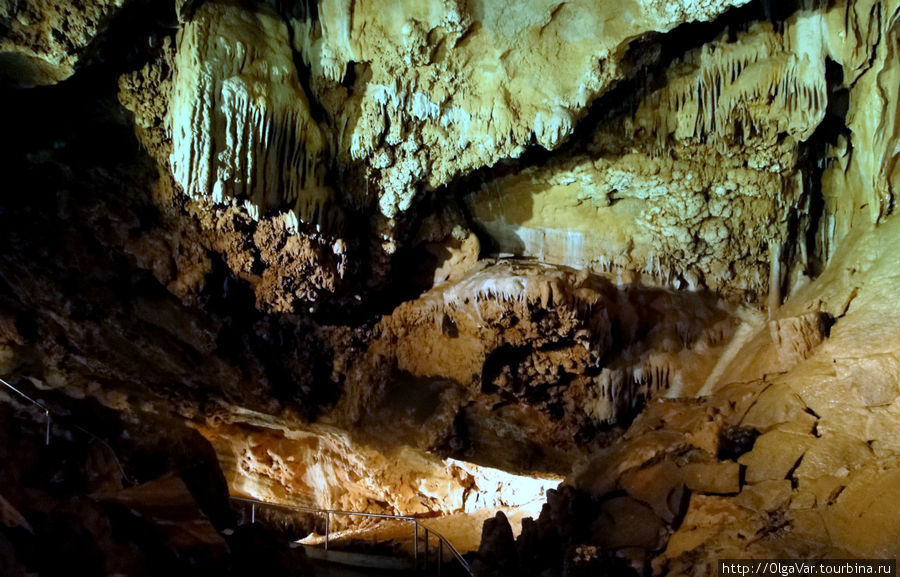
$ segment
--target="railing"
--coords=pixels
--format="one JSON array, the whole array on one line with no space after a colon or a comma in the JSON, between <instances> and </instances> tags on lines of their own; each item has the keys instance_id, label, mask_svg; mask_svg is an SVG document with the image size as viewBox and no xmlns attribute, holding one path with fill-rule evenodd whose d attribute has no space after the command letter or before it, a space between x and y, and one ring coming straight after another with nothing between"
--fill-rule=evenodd
<instances>
[{"instance_id":1,"label":"railing","mask_svg":"<svg viewBox=\"0 0 900 577\"><path fill-rule=\"evenodd\" d=\"M330 538L330 520L332 515L345 516L353 516L388 519L408 522L413 525L414 545L414 566L419 569L420 533L420 523L417 517L385 514L357 512L275 504L257 500L231 496L232 501L251 504L251 522L255 522L257 508L263 507L323 515L325 519L324 549L328 551ZM430 539L433 535L437 540L437 548L435 561L436 575L440 576L444 560L444 548L469 577L475 577L467 562L454 546L441 534L422 525L423 541L423 570L427 572L429 568L429 555ZM0 383L41 410L46 418L45 443L49 447L52 421L50 409L1 378ZM134 481L128 477L111 446L103 439L78 425L70 424L70 426L86 434L106 446L112 453L124 480L134 485Z\"/></svg>"},{"instance_id":2,"label":"railing","mask_svg":"<svg viewBox=\"0 0 900 577\"><path fill-rule=\"evenodd\" d=\"M124 481L133 486L137 484L136 481L129 476L122 465L114 449L107 441L88 430L76 424L69 422L64 427L77 430L105 446L113 457L113 461L117 467ZM50 445L52 419L52 413L48 407L37 401L4 380L0 378L0 384L13 391L40 409L44 414L46 419L45 442L45 447ZM57 419L58 424L61 419Z\"/></svg>"},{"instance_id":3,"label":"railing","mask_svg":"<svg viewBox=\"0 0 900 577\"><path fill-rule=\"evenodd\" d=\"M51 414L48 408L1 378L0 383L37 407L44 413L46 420L45 445L49 446L50 442L51 426Z\"/></svg>"},{"instance_id":4,"label":"railing","mask_svg":"<svg viewBox=\"0 0 900 577\"><path fill-rule=\"evenodd\" d=\"M279 509L324 516L325 520L324 549L329 550L330 534L330 520L332 515L343 516L352 516L387 519L411 523L413 527L413 561L417 570L420 566L420 524L423 536L422 559L422 569L427 572L429 568L429 555L430 539L433 535L437 540L434 564L436 568L436 574L440 577L444 559L444 550L446 550L468 576L474 576L469 564L453 545L441 534L421 524L418 518L410 516L358 512L291 505L284 505L246 498L231 496L231 500L236 502L250 505L251 522L255 522L257 510L261 508Z\"/></svg>"}]
</instances>

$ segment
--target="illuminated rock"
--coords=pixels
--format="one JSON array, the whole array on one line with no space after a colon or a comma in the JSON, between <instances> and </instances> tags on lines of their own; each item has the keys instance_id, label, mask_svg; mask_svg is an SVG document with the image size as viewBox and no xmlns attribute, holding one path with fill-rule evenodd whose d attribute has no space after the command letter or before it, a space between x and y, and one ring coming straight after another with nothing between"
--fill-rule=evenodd
<instances>
[{"instance_id":1,"label":"illuminated rock","mask_svg":"<svg viewBox=\"0 0 900 577\"><path fill-rule=\"evenodd\" d=\"M231 198L245 199L251 203L250 215L255 218L274 209L286 207L295 210L301 221L317 223L324 215L324 205L331 195L323 181L327 148L325 137L311 115L308 103L295 69L286 25L275 16L264 12L247 12L227 5L205 4L179 33L169 116L174 144L170 163L174 179L189 196L221 202Z\"/></svg>"}]
</instances>

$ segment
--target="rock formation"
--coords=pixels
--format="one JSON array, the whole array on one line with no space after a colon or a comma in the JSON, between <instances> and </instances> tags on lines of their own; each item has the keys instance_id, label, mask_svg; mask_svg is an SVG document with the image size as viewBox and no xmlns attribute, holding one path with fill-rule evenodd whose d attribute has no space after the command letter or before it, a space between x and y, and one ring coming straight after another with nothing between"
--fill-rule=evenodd
<instances>
[{"instance_id":1,"label":"rock formation","mask_svg":"<svg viewBox=\"0 0 900 577\"><path fill-rule=\"evenodd\" d=\"M8 0L0 3L0 93L6 106L4 191L0 216L0 376L64 419L51 422L51 443L69 443L76 472L56 473L53 451L35 461L15 441L33 442L45 413L4 387L0 475L0 568L11 574L61 570L33 553L40 535L93 544L84 558L96 574L140 574L142 559L159 549L216 571L237 571L266 545L260 527L232 531L223 491L288 504L417 516L455 537L480 575L711 574L719 557L897 557L899 550L900 327L892 310L900 269L900 221L896 220L900 4L894 0L465 1L273 0ZM98 432L109 451L79 445L75 426ZM368 523L344 520L339 529L358 536L375 535ZM287 547L271 551L272 572L295 559ZM300 519L291 536L321 532L316 520ZM134 533L125 544L103 537L109 529ZM74 530L60 529L72 516L87 519ZM141 523L121 517L126 508L142 512ZM204 464L200 475L184 465L195 456ZM160 502L185 505L182 517Z\"/></svg>"},{"instance_id":2,"label":"rock formation","mask_svg":"<svg viewBox=\"0 0 900 577\"><path fill-rule=\"evenodd\" d=\"M126 0L108 0L72 3L56 2L6 0L0 6L0 17L4 32L0 47L0 60L3 64L3 76L5 81L24 86L52 84L69 78L75 71L76 66L96 49L95 43L113 19L121 13Z\"/></svg>"}]
</instances>

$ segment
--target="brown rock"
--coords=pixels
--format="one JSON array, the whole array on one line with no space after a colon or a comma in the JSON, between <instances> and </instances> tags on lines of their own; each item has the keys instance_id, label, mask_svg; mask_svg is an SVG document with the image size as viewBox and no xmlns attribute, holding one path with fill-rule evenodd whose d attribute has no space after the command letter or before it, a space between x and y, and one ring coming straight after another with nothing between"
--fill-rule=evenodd
<instances>
[{"instance_id":1,"label":"brown rock","mask_svg":"<svg viewBox=\"0 0 900 577\"><path fill-rule=\"evenodd\" d=\"M671 523L674 518L681 514L681 498L683 479L678 468L667 459L650 466L633 468L623 473L619 481L621 487L632 497L650 506L654 513L667 523Z\"/></svg>"},{"instance_id":2,"label":"brown rock","mask_svg":"<svg viewBox=\"0 0 900 577\"><path fill-rule=\"evenodd\" d=\"M825 526L834 543L861 557L891 557L896 555L900 541L900 469L896 465L883 469L869 468L855 474L849 479L846 488L834 497L834 503L821 511Z\"/></svg>"},{"instance_id":3,"label":"brown rock","mask_svg":"<svg viewBox=\"0 0 900 577\"><path fill-rule=\"evenodd\" d=\"M601 510L601 515L592 527L592 542L597 544L606 549L616 549L634 547L650 550L657 549L665 540L665 525L649 506L631 497L616 497L603 502Z\"/></svg>"},{"instance_id":4,"label":"brown rock","mask_svg":"<svg viewBox=\"0 0 900 577\"><path fill-rule=\"evenodd\" d=\"M736 502L742 506L755 511L763 516L772 511L776 511L786 506L792 497L791 480L779 480L761 481L754 484L745 486L737 497Z\"/></svg>"},{"instance_id":5,"label":"brown rock","mask_svg":"<svg viewBox=\"0 0 900 577\"><path fill-rule=\"evenodd\" d=\"M681 476L686 486L693 491L720 494L730 493L737 494L740 490L740 473L741 465L735 462L710 462L708 463L690 463L680 468Z\"/></svg>"},{"instance_id":6,"label":"brown rock","mask_svg":"<svg viewBox=\"0 0 900 577\"><path fill-rule=\"evenodd\" d=\"M816 442L816 438L811 435L783 431L777 428L760 436L757 440L752 451L741 456L738 462L747 467L745 478L748 483L754 483L766 480L784 480L799 463L806 451Z\"/></svg>"}]
</instances>

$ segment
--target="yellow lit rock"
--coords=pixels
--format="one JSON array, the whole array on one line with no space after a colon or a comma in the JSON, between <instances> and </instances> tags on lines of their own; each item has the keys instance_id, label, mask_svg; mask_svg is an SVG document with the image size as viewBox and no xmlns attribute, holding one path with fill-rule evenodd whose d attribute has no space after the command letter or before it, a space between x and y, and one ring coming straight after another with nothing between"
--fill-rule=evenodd
<instances>
[{"instance_id":1,"label":"yellow lit rock","mask_svg":"<svg viewBox=\"0 0 900 577\"><path fill-rule=\"evenodd\" d=\"M170 161L173 177L188 195L221 203L232 198L245 199L252 204L251 215L284 207L294 209L303 221L316 223L324 214L324 205L331 195L323 180L328 148L325 137L311 116L308 102L299 82L292 58L287 26L274 15L263 11L250 13L229 5L204 4L179 34L172 99L169 111L173 143Z\"/></svg>"}]
</instances>

